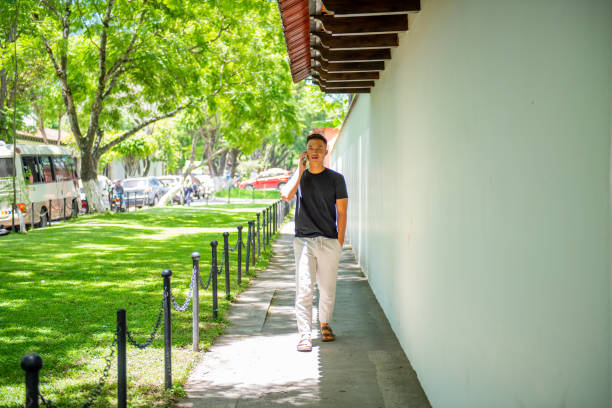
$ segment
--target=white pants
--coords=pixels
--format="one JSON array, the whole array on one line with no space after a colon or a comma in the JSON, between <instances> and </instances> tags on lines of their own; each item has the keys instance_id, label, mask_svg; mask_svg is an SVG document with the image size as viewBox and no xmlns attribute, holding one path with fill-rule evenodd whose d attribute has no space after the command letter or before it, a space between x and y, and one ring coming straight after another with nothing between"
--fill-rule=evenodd
<instances>
[{"instance_id":1,"label":"white pants","mask_svg":"<svg viewBox=\"0 0 612 408\"><path fill-rule=\"evenodd\" d=\"M334 307L338 263L342 251L342 247L337 239L324 237L306 238L295 237L293 242L296 267L296 301L295 305L298 330L300 334L311 334L312 324L313 291L315 279L319 290L319 322L330 323Z\"/></svg>"}]
</instances>

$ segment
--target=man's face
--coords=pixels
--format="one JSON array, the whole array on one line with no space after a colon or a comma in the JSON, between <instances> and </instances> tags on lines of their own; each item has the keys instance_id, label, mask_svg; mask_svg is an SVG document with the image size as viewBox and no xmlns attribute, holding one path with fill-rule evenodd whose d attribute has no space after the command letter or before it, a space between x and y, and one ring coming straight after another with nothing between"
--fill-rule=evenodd
<instances>
[{"instance_id":1,"label":"man's face","mask_svg":"<svg viewBox=\"0 0 612 408\"><path fill-rule=\"evenodd\" d=\"M318 139L313 139L308 142L307 147L307 153L310 164L317 163L322 164L325 157L327 153L326 144L322 140Z\"/></svg>"}]
</instances>

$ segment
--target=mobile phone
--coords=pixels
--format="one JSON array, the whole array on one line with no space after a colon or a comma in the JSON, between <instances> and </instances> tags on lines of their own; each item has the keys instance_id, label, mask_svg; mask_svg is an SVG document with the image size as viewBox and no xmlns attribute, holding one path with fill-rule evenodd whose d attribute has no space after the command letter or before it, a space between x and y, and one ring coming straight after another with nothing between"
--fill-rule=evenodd
<instances>
[{"instance_id":1,"label":"mobile phone","mask_svg":"<svg viewBox=\"0 0 612 408\"><path fill-rule=\"evenodd\" d=\"M307 159L308 161L307 157L304 157L302 161L303 161L303 165L306 165L307 163Z\"/></svg>"}]
</instances>

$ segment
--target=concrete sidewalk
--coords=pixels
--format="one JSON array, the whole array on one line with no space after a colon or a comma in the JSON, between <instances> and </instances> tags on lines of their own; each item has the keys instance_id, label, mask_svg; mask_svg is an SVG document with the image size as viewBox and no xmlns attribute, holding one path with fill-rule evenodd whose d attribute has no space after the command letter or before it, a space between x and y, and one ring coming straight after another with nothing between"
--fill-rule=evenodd
<instances>
[{"instance_id":1,"label":"concrete sidewalk","mask_svg":"<svg viewBox=\"0 0 612 408\"><path fill-rule=\"evenodd\" d=\"M280 237L273 247L274 255L267 270L261 274L230 308L231 327L217 340L191 375L185 387L188 396L177 405L181 407L388 407L417 408L430 406L418 380L360 270L350 249L345 248L341 259L338 280L335 312L331 324L337 337L336 341L327 343L320 342L318 330L313 339L313 352L307 353L296 352L297 336L294 309L294 292L293 223L285 224Z\"/></svg>"}]
</instances>

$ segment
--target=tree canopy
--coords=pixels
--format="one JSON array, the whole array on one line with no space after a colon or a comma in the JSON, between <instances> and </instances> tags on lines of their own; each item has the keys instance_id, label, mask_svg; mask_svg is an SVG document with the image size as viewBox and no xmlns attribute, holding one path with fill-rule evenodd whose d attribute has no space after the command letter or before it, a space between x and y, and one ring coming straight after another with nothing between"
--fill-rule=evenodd
<instances>
[{"instance_id":1,"label":"tree canopy","mask_svg":"<svg viewBox=\"0 0 612 408\"><path fill-rule=\"evenodd\" d=\"M9 83L15 76L14 62L17 58L17 92L19 127L27 126L25 118L44 133L45 126L70 132L81 157L81 174L88 197L96 195L94 184L100 164L109 160L104 155L133 160L156 158L168 162L167 169L177 169L187 162L204 161L215 174L230 165L233 173L240 158L277 157L289 164L295 150L294 145L308 128L318 122L337 125L347 100L324 97L315 87L292 84L276 1L261 0L20 0L14 3L2 2L0 10L0 131L10 128ZM16 41L17 53L11 53L8 47ZM164 125L159 121L177 117ZM94 198L91 208L99 209Z\"/></svg>"}]
</instances>

